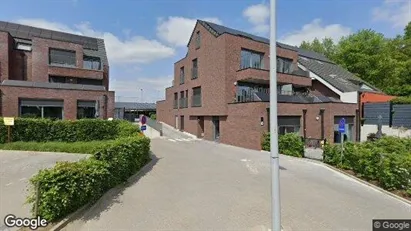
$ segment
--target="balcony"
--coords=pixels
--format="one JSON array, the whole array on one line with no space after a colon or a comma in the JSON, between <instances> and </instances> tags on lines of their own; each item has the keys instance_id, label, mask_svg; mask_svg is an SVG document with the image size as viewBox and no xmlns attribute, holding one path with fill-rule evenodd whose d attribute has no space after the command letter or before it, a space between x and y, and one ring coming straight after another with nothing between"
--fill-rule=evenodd
<instances>
[{"instance_id":1,"label":"balcony","mask_svg":"<svg viewBox=\"0 0 411 231\"><path fill-rule=\"evenodd\" d=\"M289 72L290 73L285 73L277 72L277 83L286 84L292 84L296 86L303 87L312 86L312 81L310 77L308 72L302 70L297 68L292 68L295 69ZM258 84L269 84L270 74L268 69L245 68L237 71L236 81L255 83Z\"/></svg>"},{"instance_id":2,"label":"balcony","mask_svg":"<svg viewBox=\"0 0 411 231\"><path fill-rule=\"evenodd\" d=\"M202 106L202 102L201 95L193 95L192 98L192 107L200 107Z\"/></svg>"},{"instance_id":3,"label":"balcony","mask_svg":"<svg viewBox=\"0 0 411 231\"><path fill-rule=\"evenodd\" d=\"M176 109L178 109L178 100L174 100L173 104L173 108Z\"/></svg>"},{"instance_id":4,"label":"balcony","mask_svg":"<svg viewBox=\"0 0 411 231\"><path fill-rule=\"evenodd\" d=\"M101 70L93 70L80 68L72 67L64 67L52 65L49 65L48 71L48 75L64 76L71 77L81 77L79 76L86 78L103 80L103 71Z\"/></svg>"},{"instance_id":5,"label":"balcony","mask_svg":"<svg viewBox=\"0 0 411 231\"><path fill-rule=\"evenodd\" d=\"M187 108L188 106L188 98L180 98L179 100L180 108Z\"/></svg>"},{"instance_id":6,"label":"balcony","mask_svg":"<svg viewBox=\"0 0 411 231\"><path fill-rule=\"evenodd\" d=\"M320 102L322 101L316 97L304 92L290 92L280 91L282 92L277 92L277 102L282 103L304 103L306 104ZM237 93L235 102L237 103L254 102L268 102L270 101L270 97L269 93L264 92L250 91L242 94L238 94Z\"/></svg>"}]
</instances>

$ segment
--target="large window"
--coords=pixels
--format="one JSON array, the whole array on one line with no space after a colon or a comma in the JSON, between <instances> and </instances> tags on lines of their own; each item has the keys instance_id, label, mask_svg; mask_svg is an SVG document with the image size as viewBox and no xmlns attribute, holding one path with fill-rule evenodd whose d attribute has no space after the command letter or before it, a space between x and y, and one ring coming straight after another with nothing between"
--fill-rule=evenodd
<instances>
[{"instance_id":1,"label":"large window","mask_svg":"<svg viewBox=\"0 0 411 231\"><path fill-rule=\"evenodd\" d=\"M63 117L63 108L64 102L61 100L43 100L25 99L21 99L19 105L20 103L20 116L23 117L39 118L62 119Z\"/></svg>"},{"instance_id":2,"label":"large window","mask_svg":"<svg viewBox=\"0 0 411 231\"><path fill-rule=\"evenodd\" d=\"M49 64L61 66L72 67L76 67L76 52L74 51L65 50L50 48L49 51Z\"/></svg>"},{"instance_id":3,"label":"large window","mask_svg":"<svg viewBox=\"0 0 411 231\"><path fill-rule=\"evenodd\" d=\"M199 60L195 59L193 60L192 61L192 79L194 79L198 78L198 61Z\"/></svg>"},{"instance_id":4,"label":"large window","mask_svg":"<svg viewBox=\"0 0 411 231\"><path fill-rule=\"evenodd\" d=\"M340 143L342 137L344 140L344 142L350 141L354 141L355 137L353 136L354 130L354 117L352 116L345 116L347 117L339 116L335 116L334 119L334 143ZM341 134L339 131L339 123L342 118L346 119L345 120L345 133Z\"/></svg>"},{"instance_id":5,"label":"large window","mask_svg":"<svg viewBox=\"0 0 411 231\"><path fill-rule=\"evenodd\" d=\"M202 105L202 98L201 87L195 87L197 88L193 88L192 105L194 107L201 107Z\"/></svg>"},{"instance_id":6,"label":"large window","mask_svg":"<svg viewBox=\"0 0 411 231\"><path fill-rule=\"evenodd\" d=\"M83 58L83 68L87 69L96 70L100 70L101 68L101 62L100 58L97 57L85 56Z\"/></svg>"},{"instance_id":7,"label":"large window","mask_svg":"<svg viewBox=\"0 0 411 231\"><path fill-rule=\"evenodd\" d=\"M262 85L247 83L248 84L240 83L239 83L237 87L237 91L236 100L238 102L247 102L254 101L257 99L253 96L257 93L260 93L268 95L269 93L269 86L267 85Z\"/></svg>"},{"instance_id":8,"label":"large window","mask_svg":"<svg viewBox=\"0 0 411 231\"><path fill-rule=\"evenodd\" d=\"M289 133L295 133L300 134L300 121L301 117L299 116L278 116L278 131L279 135L283 135Z\"/></svg>"},{"instance_id":9,"label":"large window","mask_svg":"<svg viewBox=\"0 0 411 231\"><path fill-rule=\"evenodd\" d=\"M253 68L260 69L264 69L264 64L263 60L264 54L262 53L257 52L243 49L241 51L241 60L240 69Z\"/></svg>"},{"instance_id":10,"label":"large window","mask_svg":"<svg viewBox=\"0 0 411 231\"><path fill-rule=\"evenodd\" d=\"M277 57L277 72L284 73L291 73L293 70L292 64L292 60L290 59L283 58L281 57Z\"/></svg>"},{"instance_id":11,"label":"large window","mask_svg":"<svg viewBox=\"0 0 411 231\"><path fill-rule=\"evenodd\" d=\"M96 118L97 116L96 112L96 108L97 104L96 101L78 101L77 104L77 119L90 118Z\"/></svg>"},{"instance_id":12,"label":"large window","mask_svg":"<svg viewBox=\"0 0 411 231\"><path fill-rule=\"evenodd\" d=\"M180 84L184 84L185 76L185 74L184 67L181 67L180 70Z\"/></svg>"}]
</instances>

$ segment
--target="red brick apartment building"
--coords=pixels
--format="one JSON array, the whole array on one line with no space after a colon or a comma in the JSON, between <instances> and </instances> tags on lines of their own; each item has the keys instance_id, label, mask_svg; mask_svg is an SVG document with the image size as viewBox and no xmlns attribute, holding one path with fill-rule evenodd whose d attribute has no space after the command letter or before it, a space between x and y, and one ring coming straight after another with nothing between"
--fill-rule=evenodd
<instances>
[{"instance_id":1,"label":"red brick apartment building","mask_svg":"<svg viewBox=\"0 0 411 231\"><path fill-rule=\"evenodd\" d=\"M269 130L269 40L208 22L198 20L188 44L188 51L185 57L174 64L174 75L173 86L166 88L166 99L157 103L157 119L176 128L195 135L200 138L252 149L261 149L261 143L262 135ZM278 125L280 134L296 132L306 139L326 139L330 142L339 142L338 132L338 121L344 117L346 121L347 140L356 140L358 119L357 120L358 107L356 103L344 103L321 83L314 84L308 70L304 70L297 64L299 57L298 49L278 42L277 46L278 96ZM304 52L312 59L326 59L315 53Z\"/></svg>"},{"instance_id":2,"label":"red brick apartment building","mask_svg":"<svg viewBox=\"0 0 411 231\"><path fill-rule=\"evenodd\" d=\"M114 92L109 90L109 69L104 40L32 27L13 23L0 21L0 116L34 116L46 118L68 119L91 118L101 118L105 119L114 116Z\"/></svg>"}]
</instances>

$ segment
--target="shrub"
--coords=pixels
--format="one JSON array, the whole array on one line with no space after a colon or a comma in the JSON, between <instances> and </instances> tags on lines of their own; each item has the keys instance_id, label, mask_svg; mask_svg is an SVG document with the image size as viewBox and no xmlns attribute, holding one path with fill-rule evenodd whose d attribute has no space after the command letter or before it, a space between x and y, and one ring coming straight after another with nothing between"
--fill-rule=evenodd
<instances>
[{"instance_id":1,"label":"shrub","mask_svg":"<svg viewBox=\"0 0 411 231\"><path fill-rule=\"evenodd\" d=\"M66 142L86 141L105 140L115 139L119 137L132 135L133 134L137 134L139 131L138 127L127 121L123 121L115 120L111 121L98 119L83 119L74 121L66 120L35 119L29 118L16 118L15 124L12 128L12 141L39 142L53 141ZM0 123L0 142L3 143L7 140L7 130L4 123Z\"/></svg>"},{"instance_id":2,"label":"shrub","mask_svg":"<svg viewBox=\"0 0 411 231\"><path fill-rule=\"evenodd\" d=\"M63 217L75 211L84 205L90 202L94 202L98 199L108 190L125 181L149 161L150 140L144 137L133 136L133 137L121 138L115 141L109 142L103 145L94 153L92 157L76 162L62 162L58 163L52 168L42 170L30 179L31 187L31 193L26 201L32 204L32 209L33 213L35 198L35 189L38 182L39 184L39 199L38 215L50 221L54 221Z\"/></svg>"},{"instance_id":3,"label":"shrub","mask_svg":"<svg viewBox=\"0 0 411 231\"><path fill-rule=\"evenodd\" d=\"M397 97L391 100L390 102L392 102L394 104L411 104L411 97L409 96L399 96L401 97Z\"/></svg>"},{"instance_id":4,"label":"shrub","mask_svg":"<svg viewBox=\"0 0 411 231\"><path fill-rule=\"evenodd\" d=\"M64 142L25 142L19 141L16 142L0 144L0 149L5 150L14 150L33 151L56 152L76 153L87 154L92 154L100 147L104 144L112 141L101 141L79 142L70 142L72 143Z\"/></svg>"},{"instance_id":5,"label":"shrub","mask_svg":"<svg viewBox=\"0 0 411 231\"><path fill-rule=\"evenodd\" d=\"M390 190L402 190L406 192L411 196L411 139L386 136L373 142L369 141L362 143L345 143L342 158L341 160L341 145L326 145L324 149L324 162L336 166L340 168L352 170L356 175L367 180L376 182L385 189Z\"/></svg>"},{"instance_id":6,"label":"shrub","mask_svg":"<svg viewBox=\"0 0 411 231\"><path fill-rule=\"evenodd\" d=\"M279 153L286 155L288 155L298 157L303 157L304 153L304 143L300 136L294 133L287 133L287 134L279 136L278 141L279 149ZM270 135L271 134L267 133L263 135L262 145L262 149L268 151L270 151Z\"/></svg>"},{"instance_id":7,"label":"shrub","mask_svg":"<svg viewBox=\"0 0 411 231\"><path fill-rule=\"evenodd\" d=\"M157 114L153 113L151 115L150 113L150 117L152 120L156 120L156 115Z\"/></svg>"}]
</instances>

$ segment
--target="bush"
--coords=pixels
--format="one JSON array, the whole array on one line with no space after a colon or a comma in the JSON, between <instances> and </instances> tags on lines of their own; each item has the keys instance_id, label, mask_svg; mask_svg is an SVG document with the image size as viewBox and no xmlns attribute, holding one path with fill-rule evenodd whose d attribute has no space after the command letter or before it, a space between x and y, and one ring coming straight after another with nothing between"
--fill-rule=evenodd
<instances>
[{"instance_id":1,"label":"bush","mask_svg":"<svg viewBox=\"0 0 411 231\"><path fill-rule=\"evenodd\" d=\"M15 150L32 151L55 152L77 153L86 154L92 154L100 147L104 144L112 141L101 141L79 142L74 142L70 143L66 142L25 142L20 141L16 142L0 144L0 150Z\"/></svg>"},{"instance_id":2,"label":"bush","mask_svg":"<svg viewBox=\"0 0 411 231\"><path fill-rule=\"evenodd\" d=\"M156 115L157 114L153 113L151 115L150 113L150 117L152 120L156 120Z\"/></svg>"},{"instance_id":3,"label":"bush","mask_svg":"<svg viewBox=\"0 0 411 231\"><path fill-rule=\"evenodd\" d=\"M368 141L363 143L345 143L342 158L341 157L341 145L326 145L324 149L324 162L336 166L340 168L352 170L356 175L367 180L376 182L380 186L388 190L401 190L407 192L411 197L411 139L400 138L387 136L372 142Z\"/></svg>"},{"instance_id":4,"label":"bush","mask_svg":"<svg viewBox=\"0 0 411 231\"><path fill-rule=\"evenodd\" d=\"M409 96L399 96L401 97L397 97L391 100L390 102L392 102L394 104L411 104L411 97Z\"/></svg>"},{"instance_id":5,"label":"bush","mask_svg":"<svg viewBox=\"0 0 411 231\"><path fill-rule=\"evenodd\" d=\"M34 212L35 190L37 183L39 183L39 199L38 215L50 221L54 221L63 217L75 211L87 203L96 201L108 190L125 181L149 161L150 140L144 137L135 137L122 138L108 143L102 146L94 153L92 157L76 162L62 162L58 163L52 168L42 170L30 179L31 187L31 193L27 200L27 202L32 204L32 212Z\"/></svg>"},{"instance_id":6,"label":"bush","mask_svg":"<svg viewBox=\"0 0 411 231\"><path fill-rule=\"evenodd\" d=\"M286 155L288 155L298 157L303 157L304 153L304 143L300 136L294 133L287 133L287 134L279 136L278 141L279 149L279 153ZM270 135L271 134L267 133L263 135L262 145L262 149L268 151L270 151Z\"/></svg>"},{"instance_id":7,"label":"bush","mask_svg":"<svg viewBox=\"0 0 411 231\"><path fill-rule=\"evenodd\" d=\"M83 119L74 121L66 120L35 119L29 118L16 118L15 124L12 128L12 141L39 142L55 141L64 142L89 141L115 139L119 137L132 135L133 133L137 134L139 131L137 127L129 122L116 120L111 121L98 119ZM7 139L7 130L1 120L0 125L0 142L4 144Z\"/></svg>"}]
</instances>

